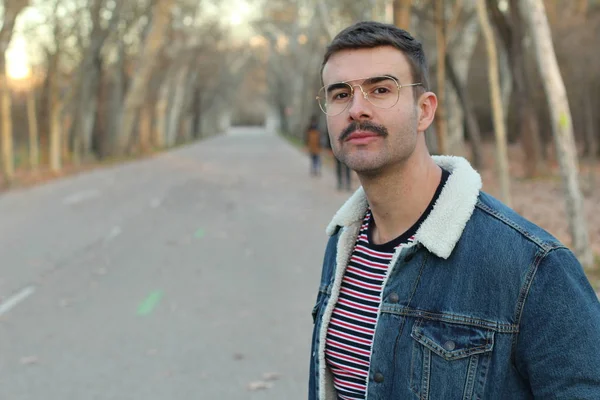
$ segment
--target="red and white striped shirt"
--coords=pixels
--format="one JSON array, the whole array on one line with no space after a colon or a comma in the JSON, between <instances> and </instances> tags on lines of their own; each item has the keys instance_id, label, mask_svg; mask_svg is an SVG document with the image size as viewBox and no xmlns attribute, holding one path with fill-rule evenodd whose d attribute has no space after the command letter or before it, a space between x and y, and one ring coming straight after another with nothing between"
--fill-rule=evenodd
<instances>
[{"instance_id":1,"label":"red and white striped shirt","mask_svg":"<svg viewBox=\"0 0 600 400\"><path fill-rule=\"evenodd\" d=\"M442 176L437 189L430 203L417 222L405 233L392 241L382 245L375 245L370 238L370 228L373 224L371 210L367 210L360 232L342 281L340 293L327 329L325 348L325 359L327 366L333 374L334 386L340 399L347 400L365 399L372 347L384 282L394 254L399 247L406 247L413 243L415 235L422 222L429 216L450 174L447 170L442 170Z\"/></svg>"},{"instance_id":2,"label":"red and white striped shirt","mask_svg":"<svg viewBox=\"0 0 600 400\"><path fill-rule=\"evenodd\" d=\"M326 363L333 374L335 387L339 398L346 400L366 399L366 386L369 369L372 345L384 281L390 262L397 247L407 245L414 240L414 236L405 236L403 241L396 240L389 245L373 245L369 243L369 226L371 219L370 209L366 214L353 252L343 278L338 300L329 323L326 337L325 354Z\"/></svg>"}]
</instances>

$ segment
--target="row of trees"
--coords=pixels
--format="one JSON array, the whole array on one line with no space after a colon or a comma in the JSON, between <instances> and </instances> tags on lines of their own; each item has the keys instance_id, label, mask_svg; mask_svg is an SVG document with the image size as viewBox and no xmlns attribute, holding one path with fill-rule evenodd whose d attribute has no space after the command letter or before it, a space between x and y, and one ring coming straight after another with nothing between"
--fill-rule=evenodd
<instances>
[{"instance_id":1,"label":"row of trees","mask_svg":"<svg viewBox=\"0 0 600 400\"><path fill-rule=\"evenodd\" d=\"M593 111L600 105L600 55L592 50L600 33L600 0L245 0L263 12L253 22L253 33L236 40L229 26L218 17L208 17L207 8L227 3L189 0L2 0L0 40L0 118L3 178L8 183L14 180L16 165L59 172L65 163L83 164L89 160L137 154L168 147L220 131L231 113L241 123L275 119L283 132L301 137L312 115L321 115L314 97L320 85L320 65L325 47L337 32L354 21L372 19L393 23L411 31L425 46L431 70L431 83L440 100L436 123L426 137L433 152L468 156L478 168L483 164L483 141L495 141L498 177L503 200L510 204L508 143L520 144L526 157L525 177L543 175L554 160L558 161L565 190L566 205L574 249L586 266L592 263L580 188L579 157L593 163L598 155L600 116ZM33 69L30 77L17 81L7 78L7 49L16 35L28 42Z\"/></svg>"},{"instance_id":2,"label":"row of trees","mask_svg":"<svg viewBox=\"0 0 600 400\"><path fill-rule=\"evenodd\" d=\"M282 131L291 135L301 136L311 115L320 115L314 97L320 85L319 68L326 43L342 28L357 20L372 19L393 23L411 31L425 46L431 70L431 81L440 101L435 125L426 137L434 153L466 155L480 168L483 161L483 141L495 141L497 169L502 199L510 205L508 143L519 143L525 156L525 178L546 174L553 160L558 162L565 190L566 206L574 249L586 267L593 263L580 187L579 156L592 163L598 155L600 117L592 111L600 106L600 56L591 50L600 34L600 2L593 0L375 0L357 2L350 0L272 0L264 3L265 14L254 26L266 41L263 50L270 100Z\"/></svg>"},{"instance_id":3,"label":"row of trees","mask_svg":"<svg viewBox=\"0 0 600 400\"><path fill-rule=\"evenodd\" d=\"M1 12L3 25L0 34L0 108L3 179L10 184L15 178L15 166L23 166L32 170L43 169L59 172L65 163L79 164L109 157L122 157L168 147L220 131L229 113L228 106L242 78L240 70L253 61L247 48L232 40L230 25L206 14L204 3L190 0L3 0ZM27 44L31 73L16 80L7 76L7 50L12 40L18 36Z\"/></svg>"}]
</instances>

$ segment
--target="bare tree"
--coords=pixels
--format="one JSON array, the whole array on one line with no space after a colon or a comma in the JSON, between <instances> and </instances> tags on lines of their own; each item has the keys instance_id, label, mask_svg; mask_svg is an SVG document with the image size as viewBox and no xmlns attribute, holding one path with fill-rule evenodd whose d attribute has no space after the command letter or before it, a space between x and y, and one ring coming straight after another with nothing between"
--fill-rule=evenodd
<instances>
[{"instance_id":1,"label":"bare tree","mask_svg":"<svg viewBox=\"0 0 600 400\"><path fill-rule=\"evenodd\" d=\"M111 17L107 24L103 27L102 13L107 10L106 6L107 0L88 0L91 28L87 47L84 51L83 59L79 66L79 77L77 101L77 110L73 126L74 132L74 157L77 163L90 155L92 148L92 136L98 104L98 93L102 68L101 51L105 41L117 24L122 0L113 3L115 8L110 9Z\"/></svg>"},{"instance_id":2,"label":"bare tree","mask_svg":"<svg viewBox=\"0 0 600 400\"><path fill-rule=\"evenodd\" d=\"M453 86L462 108L466 122L467 134L471 143L473 160L472 161L475 168L483 168L482 140L479 125L474 112L472 102L464 84L460 80L457 73L455 72L454 63L448 52L446 55L446 62L448 75L449 79Z\"/></svg>"},{"instance_id":3,"label":"bare tree","mask_svg":"<svg viewBox=\"0 0 600 400\"><path fill-rule=\"evenodd\" d=\"M157 60L157 56L164 43L165 32L171 19L170 15L174 0L157 0L153 8L152 17L152 24L144 45L144 49L138 63L137 69L126 95L124 106L124 111L121 123L121 130L117 136L116 145L116 152L119 154L124 154L131 143L133 133L140 109L144 103L147 90L148 82L155 67Z\"/></svg>"},{"instance_id":4,"label":"bare tree","mask_svg":"<svg viewBox=\"0 0 600 400\"><path fill-rule=\"evenodd\" d=\"M2 121L1 143L2 147L2 169L6 181L10 184L14 178L15 167L14 163L13 146L13 125L11 111L11 98L6 67L6 51L11 41L16 20L18 16L27 6L29 2L28 0L6 0L3 2L4 12L3 24L0 33L0 117Z\"/></svg>"},{"instance_id":5,"label":"bare tree","mask_svg":"<svg viewBox=\"0 0 600 400\"><path fill-rule=\"evenodd\" d=\"M58 19L58 11L60 4L60 0L54 0L50 18L52 26L52 43L44 48L47 66L44 96L45 101L44 106L46 118L44 120L49 135L48 146L50 170L55 173L59 172L62 168L63 161L62 152L64 139L63 128L61 118L65 102L63 96L61 96L61 81L60 60L64 57L63 48L64 35L65 31Z\"/></svg>"},{"instance_id":6,"label":"bare tree","mask_svg":"<svg viewBox=\"0 0 600 400\"><path fill-rule=\"evenodd\" d=\"M446 54L446 72L450 85L447 86L447 115L448 125L447 146L449 154L466 156L464 136L466 131L471 147L473 164L478 167L482 167L482 146L479 126L467 86L469 81L469 70L479 36L480 29L475 10L475 0L466 0L456 2L453 7L453 12L447 29L448 43Z\"/></svg>"},{"instance_id":7,"label":"bare tree","mask_svg":"<svg viewBox=\"0 0 600 400\"><path fill-rule=\"evenodd\" d=\"M36 107L35 88L32 84L27 90L27 114L28 118L29 140L29 164L31 169L35 171L39 166L39 143L38 124Z\"/></svg>"},{"instance_id":8,"label":"bare tree","mask_svg":"<svg viewBox=\"0 0 600 400\"><path fill-rule=\"evenodd\" d=\"M496 140L496 159L498 171L498 179L500 186L501 198L509 207L511 203L510 190L506 132L500 85L500 80L498 68L498 58L495 40L491 25L488 18L487 6L485 0L477 0L477 10L483 34L484 34L488 56L488 72L494 129Z\"/></svg>"},{"instance_id":9,"label":"bare tree","mask_svg":"<svg viewBox=\"0 0 600 400\"><path fill-rule=\"evenodd\" d=\"M401 28L406 30L410 30L411 11L413 0L393 0L393 13L394 25Z\"/></svg>"},{"instance_id":10,"label":"bare tree","mask_svg":"<svg viewBox=\"0 0 600 400\"><path fill-rule=\"evenodd\" d=\"M446 89L445 85L446 81L445 57L447 45L446 40L446 28L445 5L445 0L435 0L434 6L435 12L436 39L437 49L437 85L438 107L436 111L437 115L436 122L437 144L437 152L440 154L447 154L447 127L446 104Z\"/></svg>"},{"instance_id":11,"label":"bare tree","mask_svg":"<svg viewBox=\"0 0 600 400\"><path fill-rule=\"evenodd\" d=\"M593 255L589 241L589 237L578 176L578 160L574 138L572 122L566 90L557 62L548 21L542 0L522 0L521 6L526 9L525 15L532 38L539 70L547 97L550 110L553 134L564 187L567 213L572 241L575 252L584 266L590 268L593 264Z\"/></svg>"},{"instance_id":12,"label":"bare tree","mask_svg":"<svg viewBox=\"0 0 600 400\"><path fill-rule=\"evenodd\" d=\"M542 148L536 112L534 105L535 103L531 95L533 87L527 78L526 71L524 40L525 35L521 13L518 6L518 0L510 0L510 20L499 8L497 0L487 0L488 9L509 60L511 68L512 84L514 88L514 99L512 105L516 119L516 127L524 152L527 156L525 160L525 172L527 177L534 177L543 169L542 158Z\"/></svg>"}]
</instances>

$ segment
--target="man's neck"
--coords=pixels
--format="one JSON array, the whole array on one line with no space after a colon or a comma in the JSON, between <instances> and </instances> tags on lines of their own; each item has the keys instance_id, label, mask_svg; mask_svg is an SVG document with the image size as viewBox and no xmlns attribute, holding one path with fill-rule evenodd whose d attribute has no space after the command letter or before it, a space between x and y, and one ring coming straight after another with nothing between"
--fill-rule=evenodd
<instances>
[{"instance_id":1,"label":"man's neck","mask_svg":"<svg viewBox=\"0 0 600 400\"><path fill-rule=\"evenodd\" d=\"M412 227L426 210L434 195L441 179L441 169L428 154L416 158L414 153L411 158L401 165L396 166L388 172L375 177L360 176L361 183L365 192L375 222L372 237L375 244L381 244L389 242L402 234Z\"/></svg>"}]
</instances>

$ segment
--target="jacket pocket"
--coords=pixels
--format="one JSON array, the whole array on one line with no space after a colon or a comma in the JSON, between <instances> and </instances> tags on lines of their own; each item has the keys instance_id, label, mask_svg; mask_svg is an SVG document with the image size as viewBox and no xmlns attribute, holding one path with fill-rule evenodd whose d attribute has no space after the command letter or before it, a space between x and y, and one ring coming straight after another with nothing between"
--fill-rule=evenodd
<instances>
[{"instance_id":1,"label":"jacket pocket","mask_svg":"<svg viewBox=\"0 0 600 400\"><path fill-rule=\"evenodd\" d=\"M410 384L411 390L420 400L437 399L460 399L467 400L482 398L484 389L486 377L494 344L494 331L474 326L446 323L438 321L424 320L419 320L414 324L411 334L413 341Z\"/></svg>"}]
</instances>

